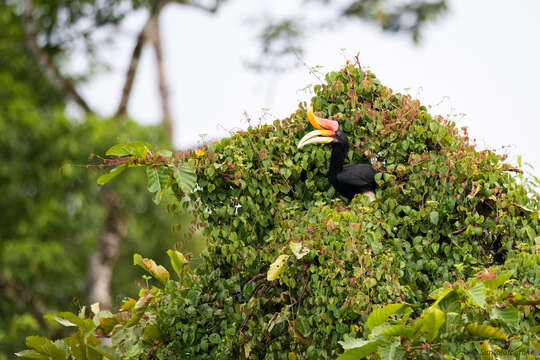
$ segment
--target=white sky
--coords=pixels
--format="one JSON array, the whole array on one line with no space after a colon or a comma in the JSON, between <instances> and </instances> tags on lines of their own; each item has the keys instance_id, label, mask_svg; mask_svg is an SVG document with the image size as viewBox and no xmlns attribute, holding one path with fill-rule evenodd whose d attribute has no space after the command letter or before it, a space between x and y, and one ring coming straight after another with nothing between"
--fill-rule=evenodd
<instances>
[{"instance_id":1,"label":"white sky","mask_svg":"<svg viewBox=\"0 0 540 360\"><path fill-rule=\"evenodd\" d=\"M338 70L345 62L341 49L350 57L359 52L362 65L370 67L383 83L397 91L408 91L427 105L433 105L432 114L466 114L455 118L459 126L467 126L481 147L501 150L501 146L511 146L502 150L513 157L520 154L535 167L534 174L540 174L540 115L536 108L540 101L540 0L518 0L510 2L501 0L452 0L448 15L428 28L420 45L415 46L407 36L382 33L373 26L358 22L347 22L328 31L315 31L306 39L304 59L310 66L323 65L323 72ZM162 18L162 30L175 127L175 144L181 148L195 144L203 133L212 138L227 135L225 129L245 128L244 110L256 123L266 107L277 118L285 117L295 110L299 101L309 100L312 95L298 90L318 82L304 67L282 74L257 74L243 65L259 53L255 28L246 19L262 11L272 14L286 14L300 7L296 1L244 0L231 0L214 16L181 6L168 6ZM93 80L82 89L93 107L105 115L112 114L119 100L120 90L136 33L145 20L145 14L136 14L126 22L114 49L107 49L104 56L112 64L112 71ZM129 106L130 116L143 123L154 123L160 120L160 108L152 48L145 48Z\"/></svg>"}]
</instances>

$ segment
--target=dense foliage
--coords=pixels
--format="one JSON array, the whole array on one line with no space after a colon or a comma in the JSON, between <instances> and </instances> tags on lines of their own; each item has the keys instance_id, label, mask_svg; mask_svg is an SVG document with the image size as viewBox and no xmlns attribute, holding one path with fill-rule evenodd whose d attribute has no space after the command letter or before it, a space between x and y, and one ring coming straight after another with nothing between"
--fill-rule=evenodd
<instances>
[{"instance_id":1,"label":"dense foliage","mask_svg":"<svg viewBox=\"0 0 540 360\"><path fill-rule=\"evenodd\" d=\"M169 231L174 222L163 208L154 207L149 195L139 196L146 191L142 173L129 173L124 184L103 189L95 184L99 169L87 169L88 155L93 152L100 153L119 140L109 132L113 129L124 134L125 139L143 137L159 141L159 128L145 128L128 121L120 123L116 120L88 120L81 124L73 124L59 114L48 116L32 110L34 105L20 98L0 105L0 151L3 155L0 171L0 184L2 216L0 222L0 290L3 300L0 305L0 353L8 354L20 348L26 335L39 329L44 335L58 330L42 320L44 313L58 309L77 309L80 303L86 303L88 266L90 256L96 248L96 241L104 230L106 213L103 200L113 192L121 204L118 216L125 220L127 232L123 240L118 266L112 284L113 288L112 297L116 301L135 291L138 274L129 264L133 250L142 251L151 256L163 257L162 247L171 246L182 237Z\"/></svg>"},{"instance_id":2,"label":"dense foliage","mask_svg":"<svg viewBox=\"0 0 540 360\"><path fill-rule=\"evenodd\" d=\"M141 290L139 301L128 299L117 315L96 312L89 334L112 335L112 348L101 347L95 342L85 347L111 358L276 359L334 359L347 350L343 358L359 358L366 342L373 356L383 358L411 357L460 358L492 358L487 349L515 351L523 358L538 350L539 302L539 198L532 184L513 175L521 170L505 164L504 159L490 151L477 151L464 130L460 133L451 121L430 115L425 107L407 95L395 94L358 65L348 64L342 71L326 74L326 84L316 85L312 106L320 114L338 121L352 144L348 157L350 163L371 161L379 171L377 199L371 203L360 195L349 204L338 198L325 176L330 150L314 146L300 151L295 146L308 129L305 103L290 118L242 131L215 143L168 160L167 164L148 149L138 156L140 144L120 153L122 164L145 166L161 176L148 176L149 188L154 192L172 188L181 203L192 206L197 216L191 227L204 231L209 244L199 268L189 270L181 253L168 253L180 280L170 280L166 269L136 255L134 261L149 271L163 285ZM62 341L53 344L33 337L28 344L36 350L25 355L41 353L45 343L79 360L76 351L82 342ZM187 194L174 170L183 164L194 168L197 176L197 187ZM65 314L69 326L81 321Z\"/></svg>"}]
</instances>

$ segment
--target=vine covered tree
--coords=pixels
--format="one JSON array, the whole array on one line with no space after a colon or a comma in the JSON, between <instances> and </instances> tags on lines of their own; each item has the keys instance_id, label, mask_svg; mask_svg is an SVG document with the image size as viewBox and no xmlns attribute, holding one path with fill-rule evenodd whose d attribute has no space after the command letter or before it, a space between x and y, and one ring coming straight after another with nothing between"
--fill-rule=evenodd
<instances>
[{"instance_id":1,"label":"vine covered tree","mask_svg":"<svg viewBox=\"0 0 540 360\"><path fill-rule=\"evenodd\" d=\"M419 358L471 359L492 358L499 352L532 359L538 349L539 264L540 233L538 184L523 178L520 169L504 163L505 157L488 150L476 150L465 129L459 130L452 121L431 114L412 96L394 93L356 63L326 75L326 82L315 86L311 105L318 115L338 122L351 144L347 157L350 163L369 162L378 171L375 201L358 194L351 202L338 196L325 175L331 151L313 147L297 151L298 142L310 128L307 118L308 104L301 103L297 111L288 118L248 129L196 150L168 157L141 142L116 145L107 152L116 167L106 179L129 167L146 167L150 190L158 200L162 192L172 190L180 203L191 204L196 215L191 228L202 230L209 243L199 267L190 269L189 258L174 250L167 251L177 280L162 266L136 253L133 262L152 274L157 282L141 289L138 300L127 298L117 314L99 311L61 314L54 320L79 326L73 337L53 344L42 338L29 338L30 350L18 354L22 357L45 353L40 343L66 356L81 348L110 358L277 359L302 359ZM111 337L111 346L101 346L96 336Z\"/></svg>"},{"instance_id":2,"label":"vine covered tree","mask_svg":"<svg viewBox=\"0 0 540 360\"><path fill-rule=\"evenodd\" d=\"M148 199L134 198L134 192L123 192L126 188L142 186L135 175L129 177L126 186L95 189L92 171L76 165L88 164L90 154L100 154L114 142L141 139L170 147L173 124L169 108L167 74L165 67L159 20L164 10L173 6L191 7L213 15L226 5L227 1L129 0L96 1L92 0L65 1L61 0L8 0L0 3L0 80L2 96L0 102L1 149L4 159L1 166L2 194L8 194L0 200L3 212L0 252L0 293L5 300L0 306L0 322L8 325L0 329L1 358L21 347L25 335L36 330L43 335L62 335L41 316L57 309L74 307L77 303L100 302L107 309L133 286L133 270L122 265L115 270L116 259L123 265L133 246L156 258L161 252L148 241L149 224L161 224L151 238L166 239L169 245L182 236L171 236L167 230L169 221L156 209L149 210ZM118 95L118 105L113 119L101 119L80 89L82 84L104 68L107 62L98 55L103 44L118 40L116 30L135 12L146 12L147 20L137 34L126 71L125 81ZM324 21L326 25L346 18L373 21L384 30L404 32L417 39L424 25L446 10L446 2L417 1L399 2L386 1L350 1L342 8L335 2L312 2L333 11L334 16ZM162 109L161 127L140 127L125 118L140 58L146 46L155 54ZM297 44L313 20L289 14L288 18L260 22L261 51L264 56L259 63L266 67L300 49ZM76 103L83 113L80 119L71 119L61 114L69 103ZM70 72L67 65L75 54L86 64L80 72ZM133 214L144 214L144 221L134 221ZM126 208L135 209L133 213L127 213Z\"/></svg>"}]
</instances>

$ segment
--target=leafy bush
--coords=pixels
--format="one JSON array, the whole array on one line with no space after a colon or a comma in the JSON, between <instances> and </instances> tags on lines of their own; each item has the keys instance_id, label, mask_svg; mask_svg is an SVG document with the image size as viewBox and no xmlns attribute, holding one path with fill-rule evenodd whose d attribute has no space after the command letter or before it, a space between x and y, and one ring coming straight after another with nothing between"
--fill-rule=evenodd
<instances>
[{"instance_id":1,"label":"leafy bush","mask_svg":"<svg viewBox=\"0 0 540 360\"><path fill-rule=\"evenodd\" d=\"M144 315L158 327L154 338L137 341L130 356L116 345L116 353L130 358L257 359L316 359L335 358L343 352L340 342L349 345L353 338L374 339L373 311L391 302L401 309L421 309L434 291L451 283L454 290L439 290L436 302L424 312L406 310L402 318L376 325L394 326L396 321L409 328L421 325L428 332L384 339L384 346L373 349L382 357L390 351L445 358L478 355L478 351L491 346L485 332L459 333L450 327L454 315L441 309L443 300L458 297L466 302L459 310L463 315L457 328L476 323L508 329L491 312L514 305L518 322L512 316L512 340L493 343L505 350L537 351L538 296L538 267L539 199L532 183L522 177L520 170L503 163L504 159L490 151L476 151L464 129L461 134L452 122L429 114L426 108L407 95L395 94L358 66L348 64L342 71L326 74L327 84L316 85L312 106L322 115L337 120L352 144L347 160L351 163L371 161L378 170L375 202L358 195L350 204L339 199L325 177L330 152L328 148L313 147L300 151L295 146L308 128L305 103L290 118L242 131L195 151L184 152L166 162L152 153L123 153L122 164L143 166L160 172L161 176L148 178L152 192L173 190L181 203L192 206L196 217L191 227L202 230L209 240L200 266L184 273L182 281L164 280L164 288L152 298ZM196 171L197 189L187 193L173 170L185 163ZM459 279L472 278L486 267L489 274L513 274L513 278L492 289L482 279L465 283ZM134 339L125 333L126 325L118 324L112 331L112 338ZM511 293L532 303L516 306L505 294ZM488 294L475 294L482 285ZM512 172L518 172L521 181L517 181ZM139 328L144 330L144 320L139 320ZM447 318L442 325L440 311Z\"/></svg>"},{"instance_id":2,"label":"leafy bush","mask_svg":"<svg viewBox=\"0 0 540 360\"><path fill-rule=\"evenodd\" d=\"M540 304L538 293L538 277L530 277L535 283L524 282L511 278L515 269L513 261L509 261L502 267L486 269L467 282L458 279L454 284L446 283L445 287L437 289L429 298L436 301L419 314L410 303L395 303L387 305L372 312L367 319L366 325L370 332L367 341L352 338L340 343L346 351L338 360L348 360L357 359L376 353L380 359L427 358L435 352L446 355L446 359L495 359L497 355L508 355L516 359L535 359L531 350L538 346L536 332L538 317L530 307ZM538 256L523 253L519 256L531 270L538 266ZM479 343L478 339L487 339ZM389 320L394 315L397 319Z\"/></svg>"}]
</instances>

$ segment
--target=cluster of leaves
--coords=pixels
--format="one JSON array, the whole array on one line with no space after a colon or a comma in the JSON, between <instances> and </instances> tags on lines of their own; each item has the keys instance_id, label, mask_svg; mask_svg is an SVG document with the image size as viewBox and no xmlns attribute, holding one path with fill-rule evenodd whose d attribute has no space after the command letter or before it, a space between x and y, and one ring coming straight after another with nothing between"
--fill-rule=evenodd
<instances>
[{"instance_id":1,"label":"cluster of leaves","mask_svg":"<svg viewBox=\"0 0 540 360\"><path fill-rule=\"evenodd\" d=\"M164 182L173 190L180 201L189 201L196 215L191 227L204 231L208 241L201 265L190 273L183 282L169 280L149 313L156 318L158 337L146 343L146 358L236 359L240 358L297 359L336 358L343 350L338 342L351 338L367 338L372 329L368 314L379 305L399 302L415 308L429 300L429 295L448 282L453 284L455 297L466 296L471 286L458 282L496 264L505 264L498 276L504 278L503 271L512 271L519 282L537 283L538 254L534 242L540 232L538 195L534 191L534 183L516 180L512 173L521 171L503 163L504 159L489 151L477 151L465 132L460 133L452 122L429 114L426 108L407 95L395 94L357 64L348 63L342 71L326 74L327 83L314 86L313 108L322 116L337 120L352 144L348 157L350 163L371 161L378 170L376 200L370 203L360 195L349 204L341 200L325 178L330 149L315 147L298 150L295 145L308 129L305 103L290 118L242 131L198 150L183 152L163 165ZM422 342L430 355L459 357L463 354L474 356L476 350L468 345L462 349L463 338L449 336L444 350L430 343L435 337L410 335L410 342ZM536 308L515 306L520 321L515 334L529 352L538 342L536 338L524 339L529 328L539 325ZM178 185L172 170L180 162L194 169L197 177L196 188L188 194ZM476 315L462 323L495 321L485 310L465 306L464 315L477 311ZM513 281L502 284L517 297L522 292ZM401 325L413 327L412 315ZM497 345L509 350L509 341ZM524 255L529 261L524 263L519 261ZM505 299L497 293L494 299Z\"/></svg>"},{"instance_id":2,"label":"cluster of leaves","mask_svg":"<svg viewBox=\"0 0 540 360\"><path fill-rule=\"evenodd\" d=\"M449 354L444 359L494 359L499 355L508 355L516 359L534 359L539 343L538 331L539 314L534 308L540 304L538 268L540 257L536 254L521 253L518 257L522 265L526 265L531 271L529 279L534 283L512 279L515 263L511 260L501 267L485 269L467 282L459 280L452 284L448 283L431 294L429 298L435 302L421 312L415 311L413 305L406 303L395 303L386 305L372 312L366 321L366 325L370 332L366 340L351 338L339 343L347 350L338 359L343 360L350 360L363 358L375 353L379 359L427 358L436 351L439 355ZM481 343L477 339L486 339Z\"/></svg>"},{"instance_id":3,"label":"cluster of leaves","mask_svg":"<svg viewBox=\"0 0 540 360\"><path fill-rule=\"evenodd\" d=\"M101 310L98 303L92 305L90 317L86 316L86 307L83 306L77 315L70 312L61 312L55 315L47 315L46 318L62 326L77 329L71 336L53 342L46 337L38 336L31 336L26 339L26 344L30 349L16 353L16 356L37 359L45 359L64 360L68 358L78 360L108 359L113 360L141 358L146 350L144 343L149 342L157 338L159 334L155 316L151 312L156 299L162 296L163 290L155 286L150 289L144 288L139 292L139 301L129 298L124 301L118 313L113 314L109 311ZM134 254L134 264L141 267L164 285L170 278L169 272L162 266L158 265L151 259L143 258L138 254ZM184 268L187 261L182 253L169 249L168 254L172 265L181 282L184 278ZM110 337L112 346L104 346L99 338Z\"/></svg>"},{"instance_id":4,"label":"cluster of leaves","mask_svg":"<svg viewBox=\"0 0 540 360\"><path fill-rule=\"evenodd\" d=\"M152 146L148 143L140 141L116 145L107 150L106 155L120 158L108 161L108 165L114 166L110 172L99 177L96 183L103 185L120 174L128 167L145 167L148 187L148 191L152 193L154 203L159 204L168 190L171 190L173 186L178 190L184 193L188 193L194 189L196 179L194 170L186 165L169 162L172 152L168 150L160 150L155 153L151 152Z\"/></svg>"}]
</instances>

